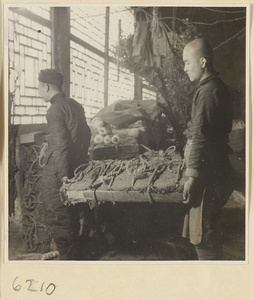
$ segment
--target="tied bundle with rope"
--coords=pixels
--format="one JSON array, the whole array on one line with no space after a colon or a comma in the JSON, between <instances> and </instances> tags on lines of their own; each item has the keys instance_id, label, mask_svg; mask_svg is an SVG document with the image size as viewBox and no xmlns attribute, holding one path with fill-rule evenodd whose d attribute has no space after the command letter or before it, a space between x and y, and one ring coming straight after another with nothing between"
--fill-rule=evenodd
<instances>
[{"instance_id":1,"label":"tied bundle with rope","mask_svg":"<svg viewBox=\"0 0 254 300\"><path fill-rule=\"evenodd\" d=\"M23 236L29 253L42 252L42 253L46 252L49 247L49 238L47 230L43 223L43 212L41 206L40 195L42 172L44 165L43 159L45 155L45 151L47 148L47 143L40 144L21 145L21 163L20 170L23 171L24 176L23 185L23 203L22 207L23 213L22 226Z\"/></svg>"},{"instance_id":2,"label":"tied bundle with rope","mask_svg":"<svg viewBox=\"0 0 254 300\"><path fill-rule=\"evenodd\" d=\"M165 151L162 150L158 151L152 150L142 145L147 151L135 158L128 160L115 160L91 161L87 164L79 166L75 171L74 177L70 179L66 178L64 183L60 191L62 201L66 205L70 205L78 203L80 199L71 197L70 193L77 191L88 190L96 192L98 190L107 192L115 191L119 191L128 193L132 191L137 191L142 194L146 193L149 202L153 202L152 194L165 194L173 192L182 193L183 181L186 180L183 176L184 163L179 153L176 152L176 146L171 146Z\"/></svg>"},{"instance_id":3,"label":"tied bundle with rope","mask_svg":"<svg viewBox=\"0 0 254 300\"><path fill-rule=\"evenodd\" d=\"M46 252L49 247L50 240L48 236L47 231L45 227L42 223L38 223L38 221L34 215L35 214L29 213L25 213L23 216L22 231L23 229L23 236L25 240L27 248L28 253L42 252L42 253Z\"/></svg>"},{"instance_id":4,"label":"tied bundle with rope","mask_svg":"<svg viewBox=\"0 0 254 300\"><path fill-rule=\"evenodd\" d=\"M39 199L40 189L40 185L41 171L45 164L43 163L43 159L45 155L45 151L47 148L47 143L43 143L41 146L37 145L32 145L28 155L29 159L28 163L29 167L25 174L24 191L24 196L25 208L30 211L33 211L36 207L36 205L40 203L38 199Z\"/></svg>"}]
</instances>

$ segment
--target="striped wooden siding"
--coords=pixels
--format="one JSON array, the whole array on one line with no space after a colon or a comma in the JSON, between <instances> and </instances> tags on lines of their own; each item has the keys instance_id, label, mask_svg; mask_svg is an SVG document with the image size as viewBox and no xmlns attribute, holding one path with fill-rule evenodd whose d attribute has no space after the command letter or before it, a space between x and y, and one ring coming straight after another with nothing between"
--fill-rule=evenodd
<instances>
[{"instance_id":1,"label":"striped wooden siding","mask_svg":"<svg viewBox=\"0 0 254 300\"><path fill-rule=\"evenodd\" d=\"M104 51L105 37L104 30L105 32L105 7L95 7L85 6L77 7L73 6L75 7L71 7L71 19L70 26L71 24L70 32L74 35L85 41L89 44L93 46L101 51Z\"/></svg>"},{"instance_id":2,"label":"striped wooden siding","mask_svg":"<svg viewBox=\"0 0 254 300\"><path fill-rule=\"evenodd\" d=\"M13 118L14 124L34 124L45 123L45 115L47 110L47 106L39 96L38 93L38 74L40 69L48 68L51 67L51 30L48 28L34 21L28 19L9 9L8 17L9 41L9 66L10 74L9 81L10 93L15 91L14 104L12 108ZM45 8L33 8L25 7L34 13L36 12L45 18L50 18L50 10Z\"/></svg>"},{"instance_id":3,"label":"striped wooden siding","mask_svg":"<svg viewBox=\"0 0 254 300\"><path fill-rule=\"evenodd\" d=\"M40 70L51 67L51 47L50 8L49 6L38 7L37 5L24 7L43 20L41 24L19 13L9 9L8 19L9 37L9 56L10 78L9 82L10 92L15 92L15 104L12 109L13 117L12 121L16 124L37 124L46 122L45 116L48 107L39 96L38 91L38 74ZM103 56L105 44L105 7L101 6L93 7L92 6L71 6L71 33L73 37L78 39L71 40L70 95L84 106L87 118L92 118L104 105L104 58ZM122 69L117 67L116 63L110 62L109 67L108 98L108 105L117 100L131 100L134 96L134 76L128 70ZM129 8L122 6L110 6L110 14L109 55L115 59L115 52L118 41L118 25L120 19L121 21L121 36L124 37L133 33L134 27L134 18L133 14ZM144 90L144 99L149 98L156 97L155 93ZM94 47L95 51L85 46L87 45ZM84 41L84 44L78 41Z\"/></svg>"},{"instance_id":4,"label":"striped wooden siding","mask_svg":"<svg viewBox=\"0 0 254 300\"><path fill-rule=\"evenodd\" d=\"M81 103L85 108L87 118L92 118L104 105L104 60L100 55L93 53L84 47L71 40L71 96ZM105 7L94 8L88 7L73 7L71 10L71 33L104 53L105 35ZM134 76L128 70L120 69L119 72L115 63L109 63L108 104L110 104L117 100L133 99L134 95ZM122 35L126 36L133 33L134 23L134 18L132 12L125 7L115 7L110 7L109 48L109 55L115 58L115 50L118 40L118 20L121 19L122 27Z\"/></svg>"},{"instance_id":5,"label":"striped wooden siding","mask_svg":"<svg viewBox=\"0 0 254 300\"><path fill-rule=\"evenodd\" d=\"M132 100L134 97L134 76L128 70L122 69L118 71L117 67L115 64L111 63L109 65L109 91L108 104L112 104L114 101L119 100Z\"/></svg>"},{"instance_id":6,"label":"striped wooden siding","mask_svg":"<svg viewBox=\"0 0 254 300\"><path fill-rule=\"evenodd\" d=\"M93 117L103 105L104 98L104 60L99 56L95 54L74 42L71 40L71 76L70 95L84 106L86 112L86 116L89 118Z\"/></svg>"}]
</instances>

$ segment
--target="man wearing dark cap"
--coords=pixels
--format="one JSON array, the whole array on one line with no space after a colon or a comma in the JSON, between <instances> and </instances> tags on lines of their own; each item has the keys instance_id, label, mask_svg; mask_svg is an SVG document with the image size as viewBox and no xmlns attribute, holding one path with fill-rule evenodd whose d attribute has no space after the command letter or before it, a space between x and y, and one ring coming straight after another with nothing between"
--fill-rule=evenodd
<instances>
[{"instance_id":1,"label":"man wearing dark cap","mask_svg":"<svg viewBox=\"0 0 254 300\"><path fill-rule=\"evenodd\" d=\"M203 39L196 39L186 45L183 52L184 69L192 82L198 82L198 87L194 97L192 107L191 120L185 133L188 139L185 150L185 160L187 167L186 174L189 178L185 185L183 194L184 202L187 206L187 211L184 224L183 236L190 238L190 242L194 244L199 260L214 260L223 259L222 246L221 213L224 206L233 190L233 181L232 170L228 156L231 150L228 145L229 139L229 134L232 128L232 104L227 87L223 81L218 77L218 73L214 71L213 64L213 51L209 43Z\"/></svg>"},{"instance_id":2,"label":"man wearing dark cap","mask_svg":"<svg viewBox=\"0 0 254 300\"><path fill-rule=\"evenodd\" d=\"M38 84L39 93L44 101L52 103L47 112L47 119L49 136L47 149L45 159L45 165L43 169L41 197L45 207L45 223L49 230L53 243L60 254L62 259L69 259L68 254L73 238L73 223L72 221L73 209L63 205L59 195L59 190L62 185L62 181L64 177L72 178L75 169L80 165L86 162L88 149L90 144L91 133L85 117L84 110L81 104L72 99L65 96L62 90L63 78L62 74L53 69L40 70L39 77L39 86Z\"/></svg>"}]
</instances>

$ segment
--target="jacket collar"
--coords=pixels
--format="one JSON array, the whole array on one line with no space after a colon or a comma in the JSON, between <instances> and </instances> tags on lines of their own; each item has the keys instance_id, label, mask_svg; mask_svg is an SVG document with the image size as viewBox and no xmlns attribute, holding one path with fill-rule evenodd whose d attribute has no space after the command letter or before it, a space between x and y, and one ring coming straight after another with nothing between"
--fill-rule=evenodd
<instances>
[{"instance_id":1,"label":"jacket collar","mask_svg":"<svg viewBox=\"0 0 254 300\"><path fill-rule=\"evenodd\" d=\"M65 97L64 93L61 91L60 92L56 94L50 99L50 103L52 104L59 98Z\"/></svg>"},{"instance_id":2,"label":"jacket collar","mask_svg":"<svg viewBox=\"0 0 254 300\"><path fill-rule=\"evenodd\" d=\"M220 72L214 72L214 73L207 77L201 81L199 82L199 86L200 86L217 77L218 77L219 73Z\"/></svg>"}]
</instances>

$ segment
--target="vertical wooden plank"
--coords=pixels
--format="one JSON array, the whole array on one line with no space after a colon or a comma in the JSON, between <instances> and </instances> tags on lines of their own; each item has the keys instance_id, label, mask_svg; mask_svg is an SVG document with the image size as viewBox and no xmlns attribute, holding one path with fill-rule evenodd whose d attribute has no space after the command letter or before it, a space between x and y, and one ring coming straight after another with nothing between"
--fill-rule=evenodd
<instances>
[{"instance_id":1,"label":"vertical wooden plank","mask_svg":"<svg viewBox=\"0 0 254 300\"><path fill-rule=\"evenodd\" d=\"M134 99L137 100L142 100L143 95L142 92L143 87L142 78L141 79L138 75L134 74Z\"/></svg>"},{"instance_id":2,"label":"vertical wooden plank","mask_svg":"<svg viewBox=\"0 0 254 300\"><path fill-rule=\"evenodd\" d=\"M105 18L105 45L104 64L104 106L105 108L108 104L108 89L109 71L109 31L109 25L110 11L110 7L106 7Z\"/></svg>"},{"instance_id":3,"label":"vertical wooden plank","mask_svg":"<svg viewBox=\"0 0 254 300\"><path fill-rule=\"evenodd\" d=\"M142 78L141 78L136 74L134 72L134 99L137 100L142 100L143 95L142 93L143 87ZM140 21L143 20L144 16L144 12L142 11L136 11L135 9L134 15L134 19L136 24L136 21Z\"/></svg>"},{"instance_id":4,"label":"vertical wooden plank","mask_svg":"<svg viewBox=\"0 0 254 300\"><path fill-rule=\"evenodd\" d=\"M121 25L121 19L119 19L118 22L118 44L117 59L117 79L119 82L120 68L120 64L119 60L120 56L120 52L121 36L121 30L122 32Z\"/></svg>"},{"instance_id":5,"label":"vertical wooden plank","mask_svg":"<svg viewBox=\"0 0 254 300\"><path fill-rule=\"evenodd\" d=\"M52 19L53 23L52 34L52 62L53 68L62 73L64 77L63 90L66 96L69 97L70 95L70 8L66 7L53 7L52 10Z\"/></svg>"}]
</instances>

